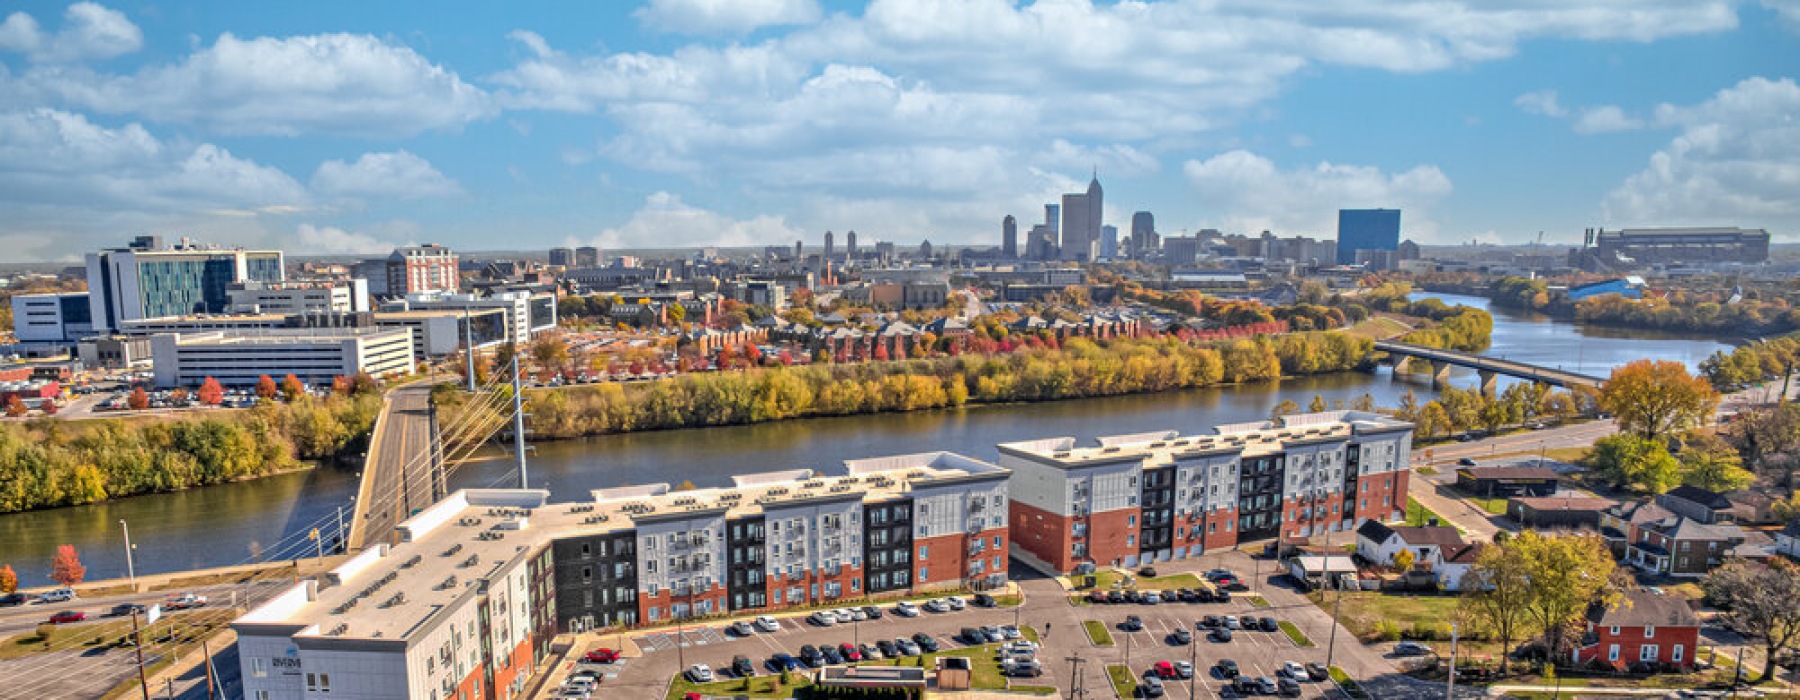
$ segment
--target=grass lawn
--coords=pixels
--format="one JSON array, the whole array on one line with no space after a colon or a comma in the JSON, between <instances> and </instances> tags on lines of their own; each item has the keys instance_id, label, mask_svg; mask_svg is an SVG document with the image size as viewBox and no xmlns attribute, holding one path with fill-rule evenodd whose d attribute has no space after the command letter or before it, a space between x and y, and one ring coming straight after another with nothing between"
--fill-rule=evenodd
<instances>
[{"instance_id":1,"label":"grass lawn","mask_svg":"<svg viewBox=\"0 0 1800 700\"><path fill-rule=\"evenodd\" d=\"M1429 466L1421 466L1416 469L1417 473L1426 476L1435 476L1440 472L1435 467Z\"/></svg>"},{"instance_id":2,"label":"grass lawn","mask_svg":"<svg viewBox=\"0 0 1800 700\"><path fill-rule=\"evenodd\" d=\"M1087 620L1082 623L1089 638L1096 646L1114 646L1115 643L1104 622L1093 620Z\"/></svg>"},{"instance_id":3,"label":"grass lawn","mask_svg":"<svg viewBox=\"0 0 1800 700\"><path fill-rule=\"evenodd\" d=\"M1198 576L1191 573L1184 573L1148 578L1139 577L1135 575L1112 570L1103 570L1096 573L1096 588L1104 590L1116 587L1134 587L1140 589L1164 589L1195 588L1203 586ZM1134 582L1128 585L1123 582L1128 578ZM1082 577L1073 577L1078 581Z\"/></svg>"},{"instance_id":4,"label":"grass lawn","mask_svg":"<svg viewBox=\"0 0 1800 700\"><path fill-rule=\"evenodd\" d=\"M1343 592L1339 620L1344 627L1365 642L1374 641L1377 635L1376 624L1384 620L1393 621L1402 631L1411 630L1415 625L1432 626L1451 619L1459 604L1459 598L1451 596L1409 595L1389 595L1377 592ZM1306 597L1328 613L1332 610L1336 593L1327 596L1324 591L1315 591Z\"/></svg>"},{"instance_id":5,"label":"grass lawn","mask_svg":"<svg viewBox=\"0 0 1800 700\"><path fill-rule=\"evenodd\" d=\"M1498 498L1494 499L1471 498L1466 499L1490 514L1497 515L1506 515L1507 500Z\"/></svg>"},{"instance_id":6,"label":"grass lawn","mask_svg":"<svg viewBox=\"0 0 1800 700\"><path fill-rule=\"evenodd\" d=\"M1259 595L1251 595L1246 598L1255 608L1268 608L1272 607L1271 603L1265 598Z\"/></svg>"},{"instance_id":7,"label":"grass lawn","mask_svg":"<svg viewBox=\"0 0 1800 700\"><path fill-rule=\"evenodd\" d=\"M1118 697L1123 698L1131 698L1136 696L1137 684L1136 677L1128 667L1120 664L1108 664L1107 673Z\"/></svg>"},{"instance_id":8,"label":"grass lawn","mask_svg":"<svg viewBox=\"0 0 1800 700\"><path fill-rule=\"evenodd\" d=\"M1280 628L1298 647L1305 648L1312 648L1317 645L1292 623L1284 620L1278 623Z\"/></svg>"},{"instance_id":9,"label":"grass lawn","mask_svg":"<svg viewBox=\"0 0 1800 700\"><path fill-rule=\"evenodd\" d=\"M1329 668L1329 673L1333 681L1343 688L1346 694L1355 699L1360 700L1367 698L1367 694L1361 691L1357 683L1353 680L1339 667L1333 666Z\"/></svg>"},{"instance_id":10,"label":"grass lawn","mask_svg":"<svg viewBox=\"0 0 1800 700\"><path fill-rule=\"evenodd\" d=\"M1414 329L1397 320L1379 316L1373 316L1340 330L1344 333L1374 340L1383 340L1398 337Z\"/></svg>"},{"instance_id":11,"label":"grass lawn","mask_svg":"<svg viewBox=\"0 0 1800 700\"><path fill-rule=\"evenodd\" d=\"M34 631L22 633L0 642L0 660L20 658L45 652L47 646L49 651L82 650L118 643L130 635L132 622L129 617L121 618L103 618L99 621L47 627L55 627L48 644ZM229 622L235 615L229 608L204 608L197 611L165 616L164 620L177 620L181 622L181 643L185 644L209 635ZM143 632L147 653L155 650L170 633L171 625L160 620L156 625L144 626Z\"/></svg>"},{"instance_id":12,"label":"grass lawn","mask_svg":"<svg viewBox=\"0 0 1800 700\"><path fill-rule=\"evenodd\" d=\"M695 684L679 676L672 682L665 700L680 700L690 692L696 692L706 696L723 696L728 697L742 695L754 698L788 698L798 689L810 685L810 681L800 672L789 673L791 683L781 683L779 674L762 675L749 679L731 679L703 684Z\"/></svg>"},{"instance_id":13,"label":"grass lawn","mask_svg":"<svg viewBox=\"0 0 1800 700\"><path fill-rule=\"evenodd\" d=\"M1015 685L1010 686L1008 690L1014 692L1020 692L1038 695L1055 695L1061 691L1054 686L1034 685Z\"/></svg>"},{"instance_id":14,"label":"grass lawn","mask_svg":"<svg viewBox=\"0 0 1800 700\"><path fill-rule=\"evenodd\" d=\"M1418 502L1413 497L1407 497L1406 524L1410 526L1426 526L1432 519L1436 519L1441 525L1449 525L1449 521Z\"/></svg>"}]
</instances>

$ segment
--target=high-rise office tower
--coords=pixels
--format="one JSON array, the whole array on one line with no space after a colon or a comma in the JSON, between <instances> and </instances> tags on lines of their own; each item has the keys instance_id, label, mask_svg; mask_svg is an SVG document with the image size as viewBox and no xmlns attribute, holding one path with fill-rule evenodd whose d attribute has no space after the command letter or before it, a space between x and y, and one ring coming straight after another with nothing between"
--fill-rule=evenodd
<instances>
[{"instance_id":1,"label":"high-rise office tower","mask_svg":"<svg viewBox=\"0 0 1800 700\"><path fill-rule=\"evenodd\" d=\"M1092 260L1098 257L1103 213L1103 194L1096 172L1085 193L1064 194L1062 198L1061 258L1067 260Z\"/></svg>"},{"instance_id":2,"label":"high-rise office tower","mask_svg":"<svg viewBox=\"0 0 1800 700\"><path fill-rule=\"evenodd\" d=\"M1048 240L1053 250L1061 245L1061 206L1057 204L1045 204L1046 217L1045 222L1049 236Z\"/></svg>"},{"instance_id":3,"label":"high-rise office tower","mask_svg":"<svg viewBox=\"0 0 1800 700\"><path fill-rule=\"evenodd\" d=\"M575 252L572 248L564 247L557 247L549 250L549 264L555 266L573 267L575 259Z\"/></svg>"},{"instance_id":4,"label":"high-rise office tower","mask_svg":"<svg viewBox=\"0 0 1800 700\"><path fill-rule=\"evenodd\" d=\"M850 230L847 234L846 239L846 256L849 261L855 261L857 254L857 234L854 230Z\"/></svg>"},{"instance_id":5,"label":"high-rise office tower","mask_svg":"<svg viewBox=\"0 0 1800 700\"><path fill-rule=\"evenodd\" d=\"M834 235L832 231L828 230L824 236L823 256L825 261L831 260L834 253Z\"/></svg>"},{"instance_id":6,"label":"high-rise office tower","mask_svg":"<svg viewBox=\"0 0 1800 700\"><path fill-rule=\"evenodd\" d=\"M1138 211L1133 214L1130 235L1130 256L1134 259L1142 259L1158 248L1157 234L1155 232L1154 215L1148 211Z\"/></svg>"},{"instance_id":7,"label":"high-rise office tower","mask_svg":"<svg viewBox=\"0 0 1800 700\"><path fill-rule=\"evenodd\" d=\"M1358 250L1383 251L1395 251L1399 245L1401 211L1397 209L1341 209L1339 214L1338 237L1336 248L1336 262L1340 265L1356 264Z\"/></svg>"},{"instance_id":8,"label":"high-rise office tower","mask_svg":"<svg viewBox=\"0 0 1800 700\"><path fill-rule=\"evenodd\" d=\"M130 248L111 249L86 254L89 306L94 331L102 334L116 331L122 321L182 315L224 313L229 303L228 285L241 282L280 282L284 280L283 254L279 251L229 250L191 245L184 237L181 245L170 249L153 248L161 241L141 236Z\"/></svg>"},{"instance_id":9,"label":"high-rise office tower","mask_svg":"<svg viewBox=\"0 0 1800 700\"><path fill-rule=\"evenodd\" d=\"M1118 230L1116 226L1108 225L1102 225L1099 248L1101 258L1114 259L1118 256Z\"/></svg>"},{"instance_id":10,"label":"high-rise office tower","mask_svg":"<svg viewBox=\"0 0 1800 700\"><path fill-rule=\"evenodd\" d=\"M600 248L593 246L585 246L576 248L575 255L575 263L577 267L584 267L589 268L599 266L600 254Z\"/></svg>"},{"instance_id":11,"label":"high-rise office tower","mask_svg":"<svg viewBox=\"0 0 1800 700\"><path fill-rule=\"evenodd\" d=\"M1002 253L1005 258L1017 258L1017 222L1014 216L1006 215L1002 223L1003 232L1002 247Z\"/></svg>"}]
</instances>

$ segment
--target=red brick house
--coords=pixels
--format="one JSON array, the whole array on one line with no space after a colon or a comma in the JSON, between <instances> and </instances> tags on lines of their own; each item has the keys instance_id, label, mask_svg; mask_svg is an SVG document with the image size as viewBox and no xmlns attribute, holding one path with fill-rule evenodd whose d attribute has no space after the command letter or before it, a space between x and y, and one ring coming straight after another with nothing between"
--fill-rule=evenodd
<instances>
[{"instance_id":1,"label":"red brick house","mask_svg":"<svg viewBox=\"0 0 1800 700\"><path fill-rule=\"evenodd\" d=\"M1573 654L1575 664L1595 664L1621 670L1677 667L1691 669L1698 644L1700 621L1683 599L1643 590L1627 591L1624 600L1610 609L1598 604L1590 607L1587 618L1587 630Z\"/></svg>"}]
</instances>

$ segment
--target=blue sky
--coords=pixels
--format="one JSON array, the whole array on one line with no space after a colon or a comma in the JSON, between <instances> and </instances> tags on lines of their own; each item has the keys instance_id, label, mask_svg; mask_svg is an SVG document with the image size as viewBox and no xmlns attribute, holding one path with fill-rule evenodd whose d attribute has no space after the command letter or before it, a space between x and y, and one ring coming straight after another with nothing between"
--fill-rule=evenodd
<instances>
[{"instance_id":1,"label":"blue sky","mask_svg":"<svg viewBox=\"0 0 1800 700\"><path fill-rule=\"evenodd\" d=\"M402 242L437 242L475 251L593 243L609 248L819 242L824 230L857 230L862 240L995 244L1004 214L1030 224L1060 192L1077 190L1096 166L1107 192L1106 220L1126 230L1133 210L1152 210L1164 235L1204 228L1331 237L1338 207L1402 207L1406 234L1425 243L1577 241L1584 226L1731 225L1766 228L1788 242L1800 233L1800 0L1171 0L1164 2L925 0L861 3L808 0L652 0L646 3L13 3L0 28L0 259L55 261L145 232L236 245L278 245L294 253L373 253Z\"/></svg>"}]
</instances>

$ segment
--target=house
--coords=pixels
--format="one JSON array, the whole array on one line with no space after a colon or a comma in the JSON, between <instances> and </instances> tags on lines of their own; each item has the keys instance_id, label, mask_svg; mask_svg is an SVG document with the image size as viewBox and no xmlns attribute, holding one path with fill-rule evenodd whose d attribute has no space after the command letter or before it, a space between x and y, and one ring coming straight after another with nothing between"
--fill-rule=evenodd
<instances>
[{"instance_id":1,"label":"house","mask_svg":"<svg viewBox=\"0 0 1800 700\"><path fill-rule=\"evenodd\" d=\"M1724 495L1690 485L1682 485L1656 497L1656 503L1679 515L1707 524L1714 524L1734 521L1733 503Z\"/></svg>"},{"instance_id":2,"label":"house","mask_svg":"<svg viewBox=\"0 0 1800 700\"><path fill-rule=\"evenodd\" d=\"M1732 504L1730 511L1734 522L1744 525L1779 525L1780 521L1774 513L1774 505L1780 501L1780 494L1756 490L1744 489L1723 494Z\"/></svg>"},{"instance_id":3,"label":"house","mask_svg":"<svg viewBox=\"0 0 1800 700\"><path fill-rule=\"evenodd\" d=\"M1591 663L1623 670L1647 666L1688 668L1692 666L1699 641L1700 621L1684 599L1638 589L1625 592L1624 600L1610 607L1598 603L1590 607L1586 620L1587 631L1573 652L1573 661L1577 664Z\"/></svg>"},{"instance_id":4,"label":"house","mask_svg":"<svg viewBox=\"0 0 1800 700\"><path fill-rule=\"evenodd\" d=\"M1515 497L1508 500L1506 513L1524 527L1540 529L1599 529L1602 512L1619 504L1614 500L1600 498L1564 496L1544 497Z\"/></svg>"},{"instance_id":5,"label":"house","mask_svg":"<svg viewBox=\"0 0 1800 700\"><path fill-rule=\"evenodd\" d=\"M1639 501L1618 504L1602 511L1600 517L1600 532L1612 553L1617 558L1624 559L1630 542L1636 539L1636 530L1640 526L1673 517L1674 513L1650 501Z\"/></svg>"},{"instance_id":6,"label":"house","mask_svg":"<svg viewBox=\"0 0 1800 700\"><path fill-rule=\"evenodd\" d=\"M1677 515L1636 526L1628 543L1623 562L1651 572L1686 577L1703 576L1722 563L1729 552L1746 542L1748 536L1741 528L1731 524L1709 524Z\"/></svg>"},{"instance_id":7,"label":"house","mask_svg":"<svg viewBox=\"0 0 1800 700\"><path fill-rule=\"evenodd\" d=\"M1474 561L1480 546L1465 542L1456 528L1441 526L1411 527L1405 526L1393 527L1371 518L1357 528L1357 555L1377 565L1392 566L1396 555L1402 551L1411 551L1414 557L1414 568L1435 574L1437 586L1445 590L1458 590L1463 576Z\"/></svg>"},{"instance_id":8,"label":"house","mask_svg":"<svg viewBox=\"0 0 1800 700\"><path fill-rule=\"evenodd\" d=\"M1775 548L1776 552L1795 559L1800 560L1800 516L1788 523L1780 532L1775 535Z\"/></svg>"},{"instance_id":9,"label":"house","mask_svg":"<svg viewBox=\"0 0 1800 700\"><path fill-rule=\"evenodd\" d=\"M1457 469L1457 488L1474 496L1488 499L1527 496L1545 497L1553 495L1557 491L1558 476L1554 471L1544 467L1503 466L1499 467L1468 467Z\"/></svg>"}]
</instances>

